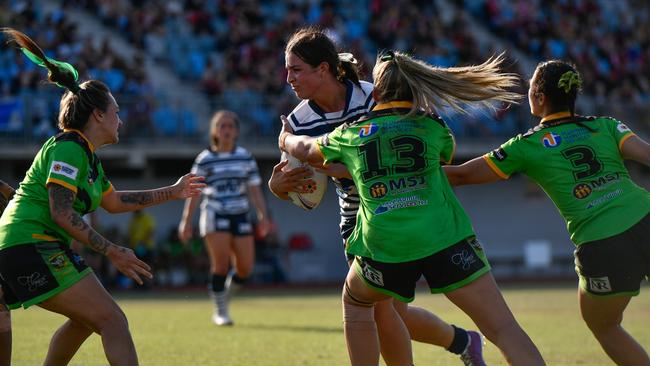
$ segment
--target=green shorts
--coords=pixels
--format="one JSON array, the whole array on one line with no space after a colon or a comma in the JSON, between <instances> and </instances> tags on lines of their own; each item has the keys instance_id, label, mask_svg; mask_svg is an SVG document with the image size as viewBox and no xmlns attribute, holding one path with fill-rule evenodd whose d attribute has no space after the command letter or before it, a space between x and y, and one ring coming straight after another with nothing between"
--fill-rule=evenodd
<instances>
[{"instance_id":1,"label":"green shorts","mask_svg":"<svg viewBox=\"0 0 650 366\"><path fill-rule=\"evenodd\" d=\"M15 309L21 306L27 308L32 305L37 304L58 294L75 284L92 271L84 262L83 258L71 250L69 246L59 242L38 242L9 247L0 251L0 285L4 291L5 302L10 309Z\"/></svg>"},{"instance_id":2,"label":"green shorts","mask_svg":"<svg viewBox=\"0 0 650 366\"><path fill-rule=\"evenodd\" d=\"M390 263L378 262L366 257L356 257L353 266L356 272L365 282L369 286L379 292L386 294L404 302L410 302L414 301L416 283L423 275L429 286L431 293L447 293L462 287L472 282L477 278L490 271L490 266L479 242L475 237L470 237L427 257L412 261L399 263Z\"/></svg>"},{"instance_id":3,"label":"green shorts","mask_svg":"<svg viewBox=\"0 0 650 366\"><path fill-rule=\"evenodd\" d=\"M574 252L575 268L579 278L580 288L587 293L596 296L635 296L639 294L641 282L650 276L650 216L649 214L631 228L620 234L607 238L584 243L578 246Z\"/></svg>"}]
</instances>

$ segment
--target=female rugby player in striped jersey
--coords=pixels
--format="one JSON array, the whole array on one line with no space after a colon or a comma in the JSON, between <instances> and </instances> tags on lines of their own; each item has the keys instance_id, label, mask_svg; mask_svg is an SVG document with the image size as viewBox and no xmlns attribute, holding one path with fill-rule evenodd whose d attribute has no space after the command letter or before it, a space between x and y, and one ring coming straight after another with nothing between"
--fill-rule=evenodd
<instances>
[{"instance_id":1,"label":"female rugby player in striped jersey","mask_svg":"<svg viewBox=\"0 0 650 366\"><path fill-rule=\"evenodd\" d=\"M623 161L629 158L650 167L650 145L636 135L624 123L609 117L586 117L575 114L575 103L582 81L574 65L560 60L541 62L537 67L530 82L528 97L531 114L541 118L540 123L529 131L511 139L492 152L461 165L444 167L450 182L454 185L486 183L509 178L512 173L521 172L536 181L550 197L566 221L568 230L576 247L574 254L579 282L579 300L582 317L609 357L619 365L650 365L650 360L646 351L621 325L624 311L633 296L639 295L641 281L650 274L650 194L632 181Z\"/></svg>"},{"instance_id":2,"label":"female rugby player in striped jersey","mask_svg":"<svg viewBox=\"0 0 650 366\"><path fill-rule=\"evenodd\" d=\"M360 80L352 54L338 54L335 44L321 29L305 28L295 32L290 38L285 49L285 61L287 72L287 82L301 101L287 117L294 134L310 136L319 136L332 131L341 124L354 121L368 113L375 105L372 96L373 84ZM397 300L388 299L377 304L375 311L381 345L381 353L387 365L399 365L406 355L410 355L410 347L398 347L402 334L398 330L405 332L414 340L443 347L452 353L460 355L466 365L483 365L481 335L475 331L468 331L445 322L427 310L405 304ZM355 227L359 205L359 193L343 164L330 164L325 172L333 177L339 199L341 221L340 230L344 242L351 234ZM303 167L285 172L287 161L275 165L268 187L278 197L286 200L288 191L302 192L307 172ZM354 257L350 255L346 258L350 264ZM403 323L409 329L403 329ZM401 314L404 322L399 319Z\"/></svg>"},{"instance_id":3,"label":"female rugby player in striped jersey","mask_svg":"<svg viewBox=\"0 0 650 366\"><path fill-rule=\"evenodd\" d=\"M211 121L210 138L210 147L202 151L196 158L192 168L192 172L206 177L207 188L203 192L199 230L210 259L210 296L214 303L214 312L211 320L217 325L233 325L229 310L229 299L246 281L252 272L255 254L254 250L253 227L249 214L252 202L258 221L258 226L261 235L266 235L268 224L266 206L261 189L261 180L256 162L250 152L235 143L239 134L239 118L233 111L221 110L215 113ZM193 197L186 200L179 228L179 237L185 243L191 238L193 214L200 201L200 197ZM229 272L232 257L234 261L234 270Z\"/></svg>"}]
</instances>

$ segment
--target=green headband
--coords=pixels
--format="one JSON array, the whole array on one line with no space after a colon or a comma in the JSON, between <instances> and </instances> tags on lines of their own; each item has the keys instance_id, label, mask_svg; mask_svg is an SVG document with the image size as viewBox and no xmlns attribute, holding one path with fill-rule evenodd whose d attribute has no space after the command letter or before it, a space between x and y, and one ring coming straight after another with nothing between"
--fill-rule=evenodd
<instances>
[{"instance_id":1,"label":"green headband","mask_svg":"<svg viewBox=\"0 0 650 366\"><path fill-rule=\"evenodd\" d=\"M60 69L65 70L69 73L73 75L75 82L79 79L78 71L70 64L66 62L59 61L48 57L46 57L47 61L52 64L56 65ZM34 63L39 66L47 68L43 59L42 59L27 49L25 48L21 48L21 51ZM80 90L78 83L75 83L75 88L70 90L75 93ZM63 88L67 88L67 87L56 82L56 85ZM47 73L50 73L49 69Z\"/></svg>"},{"instance_id":2,"label":"green headband","mask_svg":"<svg viewBox=\"0 0 650 366\"><path fill-rule=\"evenodd\" d=\"M577 90L582 86L582 81L579 75L574 71L571 70L564 73L559 80L557 86L565 91L567 95L571 90L575 84Z\"/></svg>"}]
</instances>

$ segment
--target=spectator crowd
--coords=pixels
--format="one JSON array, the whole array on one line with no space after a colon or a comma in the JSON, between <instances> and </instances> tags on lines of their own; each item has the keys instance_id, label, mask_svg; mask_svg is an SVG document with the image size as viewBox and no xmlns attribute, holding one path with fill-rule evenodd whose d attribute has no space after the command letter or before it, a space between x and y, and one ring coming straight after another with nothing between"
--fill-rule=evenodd
<instances>
[{"instance_id":1,"label":"spectator crowd","mask_svg":"<svg viewBox=\"0 0 650 366\"><path fill-rule=\"evenodd\" d=\"M552 58L568 59L578 64L585 77L586 92L598 105L608 101L645 104L650 100L650 28L645 26L650 15L650 5L647 1L567 0L544 1L504 0L397 1L377 0L346 2L335 0L308 1L148 0L65 0L57 10L46 12L38 1L6 1L0 4L0 22L24 30L44 46L50 55L74 63L83 76L103 79L116 93L123 106L122 118L126 121L124 137L155 136L182 136L199 137L199 122L192 111L184 107L183 100L153 88L145 67L145 55L202 91L211 105L211 110L227 107L255 124L245 132L272 140L279 128L278 116L289 112L295 100L285 81L283 43L296 28L309 24L326 28L342 49L353 53L366 72L372 67L377 49L393 48L413 53L434 65L445 66L475 64L505 49L516 47L534 61ZM0 57L0 132L10 133L27 123L37 138L54 132L54 100L35 81L38 70L14 50L2 48ZM527 124L514 109L498 110L495 115L481 110L470 116L445 115L459 137L509 136L526 128ZM71 7L87 10L87 14L125 39L138 51L133 58L127 59L106 39L96 40L90 35L80 36L75 21L67 16ZM488 28L502 44L497 45L479 40L468 24L478 23ZM518 62L510 61L511 71L525 75L530 70L520 70ZM25 94L43 96L25 100Z\"/></svg>"}]
</instances>

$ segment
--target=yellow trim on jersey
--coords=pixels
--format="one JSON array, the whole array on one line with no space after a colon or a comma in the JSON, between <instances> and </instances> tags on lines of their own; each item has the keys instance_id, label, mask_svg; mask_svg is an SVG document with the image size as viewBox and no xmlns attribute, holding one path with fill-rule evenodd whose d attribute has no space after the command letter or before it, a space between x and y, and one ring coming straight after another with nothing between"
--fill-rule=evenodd
<instances>
[{"instance_id":1,"label":"yellow trim on jersey","mask_svg":"<svg viewBox=\"0 0 650 366\"><path fill-rule=\"evenodd\" d=\"M491 169L500 177L503 179L508 179L510 175L507 175L493 163L488 154L484 154L486 155L483 155L483 158Z\"/></svg>"},{"instance_id":2,"label":"yellow trim on jersey","mask_svg":"<svg viewBox=\"0 0 650 366\"><path fill-rule=\"evenodd\" d=\"M373 111L383 110L387 109L404 108L412 108L413 104L412 102L404 101L393 101L395 102L390 102L378 104L373 108Z\"/></svg>"},{"instance_id":3,"label":"yellow trim on jersey","mask_svg":"<svg viewBox=\"0 0 650 366\"><path fill-rule=\"evenodd\" d=\"M106 196L108 194L113 191L114 191L114 188L112 184L110 184L109 188L105 191L102 193L102 197Z\"/></svg>"},{"instance_id":4,"label":"yellow trim on jersey","mask_svg":"<svg viewBox=\"0 0 650 366\"><path fill-rule=\"evenodd\" d=\"M32 238L34 239L46 241L57 241L60 240L56 238L48 235L40 234L31 234Z\"/></svg>"},{"instance_id":5,"label":"yellow trim on jersey","mask_svg":"<svg viewBox=\"0 0 650 366\"><path fill-rule=\"evenodd\" d=\"M54 178L49 178L46 183L46 185L50 183L55 183L60 185L71 190L76 194L77 192L78 191L76 186L71 185L71 184L61 180Z\"/></svg>"},{"instance_id":6,"label":"yellow trim on jersey","mask_svg":"<svg viewBox=\"0 0 650 366\"><path fill-rule=\"evenodd\" d=\"M89 147L92 152L96 151L95 150L94 146L80 130L76 129L64 129L64 132L75 132L79 134L88 144Z\"/></svg>"},{"instance_id":7,"label":"yellow trim on jersey","mask_svg":"<svg viewBox=\"0 0 650 366\"><path fill-rule=\"evenodd\" d=\"M572 115L570 111L561 111L563 112L559 112L548 115L543 118L542 119L540 122L541 123L551 120L558 119L562 118L569 117Z\"/></svg>"},{"instance_id":8,"label":"yellow trim on jersey","mask_svg":"<svg viewBox=\"0 0 650 366\"><path fill-rule=\"evenodd\" d=\"M620 152L622 149L623 145L625 141L631 137L636 136L636 134L632 132L630 132L630 133L624 136L620 141L618 147Z\"/></svg>"}]
</instances>

